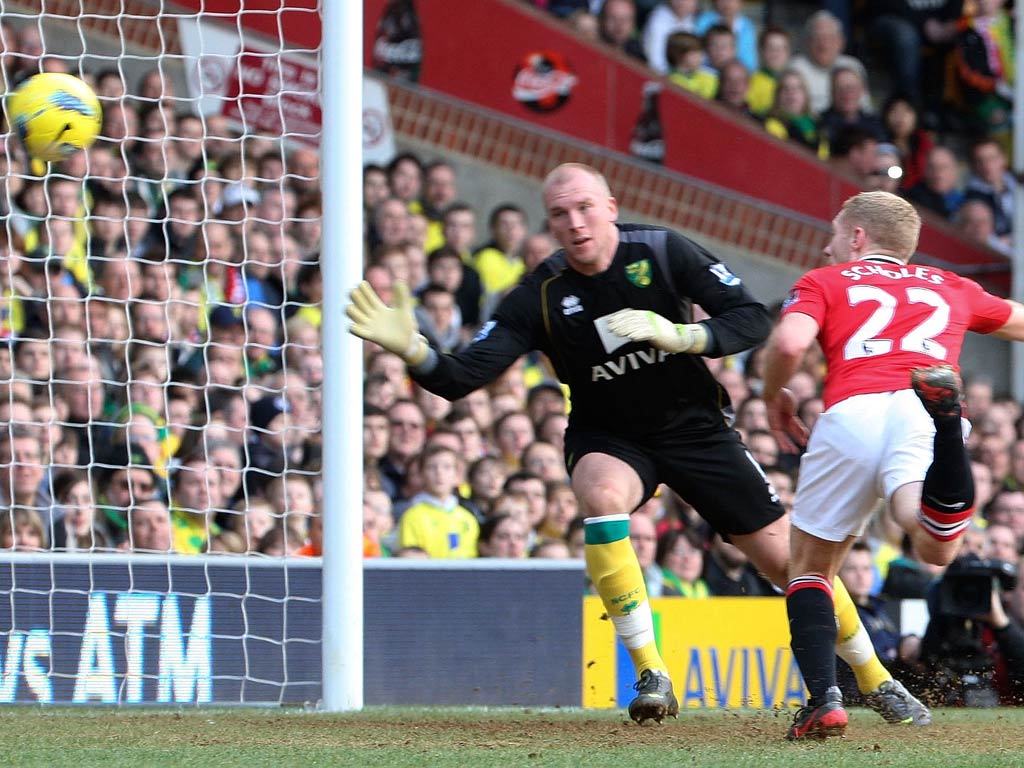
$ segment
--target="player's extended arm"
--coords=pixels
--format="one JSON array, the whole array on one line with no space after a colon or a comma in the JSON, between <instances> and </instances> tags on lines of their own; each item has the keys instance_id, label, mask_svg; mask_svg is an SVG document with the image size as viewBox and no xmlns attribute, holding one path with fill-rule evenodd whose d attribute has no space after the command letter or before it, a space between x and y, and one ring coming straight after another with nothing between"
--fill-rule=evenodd
<instances>
[{"instance_id":1,"label":"player's extended arm","mask_svg":"<svg viewBox=\"0 0 1024 768\"><path fill-rule=\"evenodd\" d=\"M362 281L350 294L351 303L345 310L352 323L349 329L354 335L377 344L389 351L399 355L410 367L419 364L427 357L429 347L426 340L419 332L408 287L403 281L394 281L394 306L388 308L366 281Z\"/></svg>"},{"instance_id":2,"label":"player's extended arm","mask_svg":"<svg viewBox=\"0 0 1024 768\"><path fill-rule=\"evenodd\" d=\"M652 346L670 353L686 353L699 354L705 351L709 344L709 335L705 326L699 323L675 324L657 313L647 310L623 309L610 315L607 322L609 330L617 335L635 342L650 342Z\"/></svg>"},{"instance_id":3,"label":"player's extended arm","mask_svg":"<svg viewBox=\"0 0 1024 768\"><path fill-rule=\"evenodd\" d=\"M511 365L516 359L533 348L527 324L529 311L519 295L520 286L502 300L492 319L485 325L466 349L456 354L442 354L430 347L426 339L419 333L408 288L402 281L394 281L394 307L388 307L364 281L350 293L351 303L345 310L352 323L349 329L354 335L375 343L403 358L414 381L425 389L449 400L455 400L492 381Z\"/></svg>"},{"instance_id":4,"label":"player's extended arm","mask_svg":"<svg viewBox=\"0 0 1024 768\"><path fill-rule=\"evenodd\" d=\"M792 393L784 386L797 371L805 354L817 336L819 328L817 321L808 315L795 311L784 315L768 339L763 364L764 375L762 396L767 406L770 426L781 450L788 453L797 453L797 443L805 444L809 431L796 414L797 403Z\"/></svg>"},{"instance_id":5,"label":"player's extended arm","mask_svg":"<svg viewBox=\"0 0 1024 768\"><path fill-rule=\"evenodd\" d=\"M1013 301L1007 301L1011 306L1011 314L1003 326L996 331L992 333L992 335L1003 339L1015 341L1024 341L1024 305Z\"/></svg>"}]
</instances>

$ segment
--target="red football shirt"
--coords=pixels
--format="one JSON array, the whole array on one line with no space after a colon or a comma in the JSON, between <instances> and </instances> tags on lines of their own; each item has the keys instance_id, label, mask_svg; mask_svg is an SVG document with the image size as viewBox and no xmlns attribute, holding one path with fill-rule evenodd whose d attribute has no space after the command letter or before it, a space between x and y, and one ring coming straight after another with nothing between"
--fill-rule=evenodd
<instances>
[{"instance_id":1,"label":"red football shirt","mask_svg":"<svg viewBox=\"0 0 1024 768\"><path fill-rule=\"evenodd\" d=\"M991 333L1004 325L1012 311L1009 303L984 291L977 283L942 269L903 263L891 257L875 256L809 271L796 284L783 305L783 313L799 312L814 318L819 326L818 340L824 352L828 369L823 396L825 409L854 395L909 389L911 369L946 362L958 367L958 358L966 332Z\"/></svg>"}]
</instances>

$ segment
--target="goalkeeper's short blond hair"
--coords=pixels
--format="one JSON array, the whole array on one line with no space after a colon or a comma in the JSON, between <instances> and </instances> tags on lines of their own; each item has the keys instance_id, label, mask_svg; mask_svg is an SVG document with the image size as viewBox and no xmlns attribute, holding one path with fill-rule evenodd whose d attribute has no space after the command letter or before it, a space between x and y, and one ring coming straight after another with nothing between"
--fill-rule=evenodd
<instances>
[{"instance_id":1,"label":"goalkeeper's short blond hair","mask_svg":"<svg viewBox=\"0 0 1024 768\"><path fill-rule=\"evenodd\" d=\"M845 201L838 218L845 226L863 228L870 242L878 248L906 261L910 260L916 250L921 227L920 216L910 203L894 194L882 191L861 192Z\"/></svg>"},{"instance_id":2,"label":"goalkeeper's short blond hair","mask_svg":"<svg viewBox=\"0 0 1024 768\"><path fill-rule=\"evenodd\" d=\"M589 175L596 181L601 192L608 197L612 196L608 182L602 173L592 166L583 163L569 162L558 166L548 173L542 184L542 192L546 195L549 188L555 184L563 182L570 176L573 171L581 171Z\"/></svg>"}]
</instances>

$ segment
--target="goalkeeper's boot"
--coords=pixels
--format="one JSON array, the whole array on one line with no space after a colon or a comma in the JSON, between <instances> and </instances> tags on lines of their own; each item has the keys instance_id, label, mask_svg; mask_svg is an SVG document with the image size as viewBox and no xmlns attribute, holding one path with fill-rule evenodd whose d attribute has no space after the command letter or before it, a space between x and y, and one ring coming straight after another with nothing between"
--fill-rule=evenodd
<instances>
[{"instance_id":1,"label":"goalkeeper's boot","mask_svg":"<svg viewBox=\"0 0 1024 768\"><path fill-rule=\"evenodd\" d=\"M797 711L794 721L785 738L792 740L817 739L822 740L828 737L842 735L848 723L848 717L843 705L842 695L839 687L833 686L828 689L821 701L809 700L808 705Z\"/></svg>"},{"instance_id":2,"label":"goalkeeper's boot","mask_svg":"<svg viewBox=\"0 0 1024 768\"><path fill-rule=\"evenodd\" d=\"M930 725L932 720L930 711L925 705L907 691L901 683L893 678L884 682L874 691L864 696L866 706L879 714L886 722L897 724Z\"/></svg>"},{"instance_id":3,"label":"goalkeeper's boot","mask_svg":"<svg viewBox=\"0 0 1024 768\"><path fill-rule=\"evenodd\" d=\"M962 384L960 377L951 365L943 364L928 367L918 368L911 371L911 382L913 389L932 418L961 417Z\"/></svg>"},{"instance_id":4,"label":"goalkeeper's boot","mask_svg":"<svg viewBox=\"0 0 1024 768\"><path fill-rule=\"evenodd\" d=\"M640 724L646 724L649 720L659 723L667 716L677 717L678 713L678 702L674 694L670 678L664 672L653 670L644 670L633 687L638 694L631 702L628 709L631 719Z\"/></svg>"}]
</instances>

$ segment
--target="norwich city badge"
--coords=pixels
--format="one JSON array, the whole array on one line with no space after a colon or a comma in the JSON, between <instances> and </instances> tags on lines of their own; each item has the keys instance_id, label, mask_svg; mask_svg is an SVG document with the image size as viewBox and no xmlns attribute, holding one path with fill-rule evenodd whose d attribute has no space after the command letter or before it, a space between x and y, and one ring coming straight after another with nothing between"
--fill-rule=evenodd
<instances>
[{"instance_id":1,"label":"norwich city badge","mask_svg":"<svg viewBox=\"0 0 1024 768\"><path fill-rule=\"evenodd\" d=\"M651 266L648 259L642 259L642 260L626 265L625 269L627 277L631 283L638 287L646 287L650 285L652 280L651 273Z\"/></svg>"}]
</instances>

